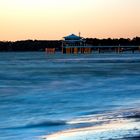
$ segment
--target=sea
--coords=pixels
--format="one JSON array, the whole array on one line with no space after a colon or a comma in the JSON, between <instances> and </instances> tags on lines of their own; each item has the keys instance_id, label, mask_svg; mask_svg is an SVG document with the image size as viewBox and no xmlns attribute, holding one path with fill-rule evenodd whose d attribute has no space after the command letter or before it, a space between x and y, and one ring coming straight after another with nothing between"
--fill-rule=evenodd
<instances>
[{"instance_id":1,"label":"sea","mask_svg":"<svg viewBox=\"0 0 140 140\"><path fill-rule=\"evenodd\" d=\"M133 138L140 140L140 130L140 52L132 53L130 52L118 54L112 53L103 53L99 54L95 53L91 54L79 54L75 55L69 54L69 55L58 53L51 55L47 54L44 52L4 52L0 54L0 140L40 140L44 139L49 140L127 140Z\"/></svg>"}]
</instances>

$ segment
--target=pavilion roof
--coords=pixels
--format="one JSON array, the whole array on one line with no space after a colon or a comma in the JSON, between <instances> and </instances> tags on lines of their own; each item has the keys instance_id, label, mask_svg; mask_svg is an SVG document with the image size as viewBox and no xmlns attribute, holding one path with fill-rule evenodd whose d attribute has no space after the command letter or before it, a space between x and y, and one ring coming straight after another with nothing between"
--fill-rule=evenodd
<instances>
[{"instance_id":1,"label":"pavilion roof","mask_svg":"<svg viewBox=\"0 0 140 140\"><path fill-rule=\"evenodd\" d=\"M66 40L81 40L82 38L74 34L72 34L63 38Z\"/></svg>"}]
</instances>

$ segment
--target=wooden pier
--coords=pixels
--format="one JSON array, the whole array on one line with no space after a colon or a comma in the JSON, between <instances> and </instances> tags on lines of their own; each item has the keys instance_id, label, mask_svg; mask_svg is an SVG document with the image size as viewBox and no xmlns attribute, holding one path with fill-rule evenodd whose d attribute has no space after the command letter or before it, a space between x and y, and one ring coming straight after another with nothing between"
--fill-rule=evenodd
<instances>
[{"instance_id":1,"label":"wooden pier","mask_svg":"<svg viewBox=\"0 0 140 140\"><path fill-rule=\"evenodd\" d=\"M126 52L130 52L134 53L136 52L140 52L140 47L138 46L66 46L62 48L62 53L65 54L87 54L96 53L100 53L113 52L118 54Z\"/></svg>"},{"instance_id":2,"label":"wooden pier","mask_svg":"<svg viewBox=\"0 0 140 140\"><path fill-rule=\"evenodd\" d=\"M100 53L113 52L118 54L126 52L130 52L134 53L136 52L140 52L140 46L119 46L121 45L117 46L95 46L87 44L85 39L79 36L77 36L73 34L70 35L65 37L64 38L62 41L62 54L83 54ZM47 54L55 54L55 50L56 51L55 47L53 48L46 48L45 50Z\"/></svg>"},{"instance_id":3,"label":"wooden pier","mask_svg":"<svg viewBox=\"0 0 140 140\"><path fill-rule=\"evenodd\" d=\"M97 53L114 52L119 54L122 53L129 51L130 53L130 50L133 54L136 51L140 52L140 46L93 46L86 43L85 39L79 36L73 35L75 34L72 34L63 38L65 39L62 42L62 53L65 54L84 54Z\"/></svg>"}]
</instances>

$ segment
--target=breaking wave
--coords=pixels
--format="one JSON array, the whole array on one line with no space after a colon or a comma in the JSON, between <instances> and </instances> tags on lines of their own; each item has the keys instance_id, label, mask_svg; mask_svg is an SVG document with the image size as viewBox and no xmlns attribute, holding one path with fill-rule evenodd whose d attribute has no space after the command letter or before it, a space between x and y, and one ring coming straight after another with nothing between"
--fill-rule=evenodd
<instances>
[{"instance_id":1,"label":"breaking wave","mask_svg":"<svg viewBox=\"0 0 140 140\"><path fill-rule=\"evenodd\" d=\"M19 129L25 128L29 128L42 127L57 126L66 125L66 121L60 120L45 120L47 121L43 120L45 121L38 121L34 122L36 121L27 123L24 125L14 127L4 128L7 129L18 129L21 128Z\"/></svg>"},{"instance_id":2,"label":"breaking wave","mask_svg":"<svg viewBox=\"0 0 140 140\"><path fill-rule=\"evenodd\" d=\"M140 110L138 109L128 109L124 110L120 110L103 114L93 115L85 116L71 120L66 123L70 125L85 124L92 124L83 127L77 128L76 127L71 129L72 130L67 130L59 132L45 136L41 137L44 139L53 140L65 139L64 140L68 138L69 139L78 140L76 139L81 138L81 140L84 140L88 138L91 139L98 140L102 137L103 140L105 139L106 140L113 138L118 138L116 139L132 136L137 137L140 131L140 120L139 122L140 116Z\"/></svg>"}]
</instances>

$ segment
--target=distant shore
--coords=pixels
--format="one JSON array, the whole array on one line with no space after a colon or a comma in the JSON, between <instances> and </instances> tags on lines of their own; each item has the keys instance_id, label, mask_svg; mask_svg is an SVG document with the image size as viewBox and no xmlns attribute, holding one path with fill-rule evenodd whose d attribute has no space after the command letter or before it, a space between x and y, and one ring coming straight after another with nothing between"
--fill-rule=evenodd
<instances>
[{"instance_id":1,"label":"distant shore","mask_svg":"<svg viewBox=\"0 0 140 140\"><path fill-rule=\"evenodd\" d=\"M19 41L0 41L0 52L4 52L19 51L45 51L46 48L55 48L57 52L58 51L61 51L62 45L62 40L21 40ZM89 38L85 38L86 43L91 45L94 46L126 46L140 46L140 37L136 37L132 39L127 38L111 39L112 38L105 39Z\"/></svg>"}]
</instances>

